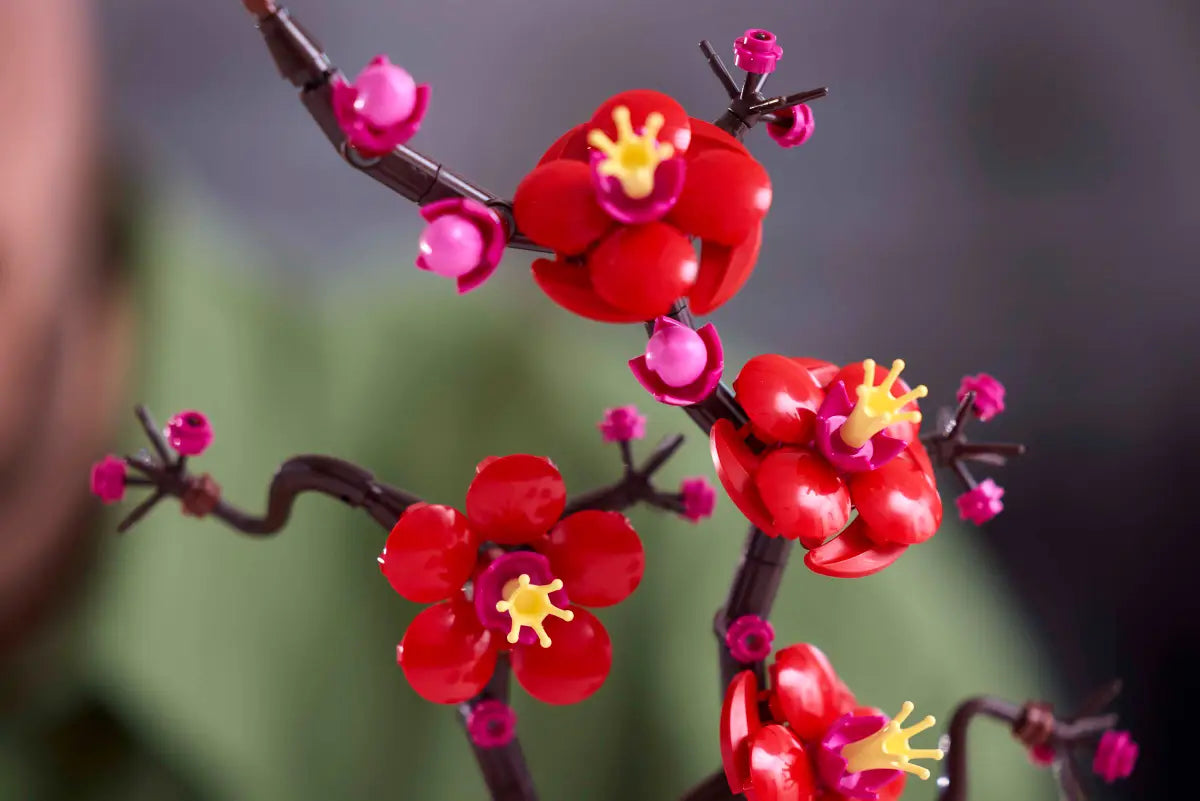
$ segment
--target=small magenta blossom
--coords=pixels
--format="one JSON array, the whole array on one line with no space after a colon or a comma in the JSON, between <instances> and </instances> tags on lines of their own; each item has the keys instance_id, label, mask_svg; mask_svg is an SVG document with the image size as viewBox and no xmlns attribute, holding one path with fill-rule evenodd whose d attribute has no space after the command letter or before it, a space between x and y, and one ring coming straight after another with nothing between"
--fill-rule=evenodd
<instances>
[{"instance_id":1,"label":"small magenta blossom","mask_svg":"<svg viewBox=\"0 0 1200 801\"><path fill-rule=\"evenodd\" d=\"M1108 730L1102 736L1093 761L1093 770L1101 779L1110 784L1119 779L1124 779L1132 773L1137 760L1139 749L1127 731Z\"/></svg>"},{"instance_id":2,"label":"small magenta blossom","mask_svg":"<svg viewBox=\"0 0 1200 801\"><path fill-rule=\"evenodd\" d=\"M90 476L90 491L106 504L116 503L122 500L124 496L127 470L125 462L117 457L109 455L93 466Z\"/></svg>"},{"instance_id":3,"label":"small magenta blossom","mask_svg":"<svg viewBox=\"0 0 1200 801\"><path fill-rule=\"evenodd\" d=\"M960 403L968 392L975 392L973 408L980 421L986 422L994 418L1005 410L1005 397L1006 391L1004 385L994 377L985 373L981 373L973 376L965 376L962 380L956 396Z\"/></svg>"},{"instance_id":4,"label":"small magenta blossom","mask_svg":"<svg viewBox=\"0 0 1200 801\"><path fill-rule=\"evenodd\" d=\"M683 499L684 509L683 516L692 522L696 522L709 517L713 514L716 503L716 492L705 477L693 477L682 480L680 489Z\"/></svg>"},{"instance_id":5,"label":"small magenta blossom","mask_svg":"<svg viewBox=\"0 0 1200 801\"><path fill-rule=\"evenodd\" d=\"M989 478L981 482L975 487L957 498L956 502L961 518L977 525L982 525L997 516L1004 508L1002 500L1005 490Z\"/></svg>"},{"instance_id":6,"label":"small magenta blossom","mask_svg":"<svg viewBox=\"0 0 1200 801\"><path fill-rule=\"evenodd\" d=\"M603 418L598 427L605 442L627 442L644 438L646 431L646 418L640 414L635 406L630 405L606 410Z\"/></svg>"},{"instance_id":7,"label":"small magenta blossom","mask_svg":"<svg viewBox=\"0 0 1200 801\"><path fill-rule=\"evenodd\" d=\"M175 415L168 423L165 433L169 446L182 456L199 456L211 445L214 436L212 427L207 417L199 411L189 410Z\"/></svg>"},{"instance_id":8,"label":"small magenta blossom","mask_svg":"<svg viewBox=\"0 0 1200 801\"><path fill-rule=\"evenodd\" d=\"M500 700L490 699L482 701L475 705L466 722L467 731L473 743L481 748L496 748L506 746L515 736L517 719L515 713L509 705Z\"/></svg>"}]
</instances>

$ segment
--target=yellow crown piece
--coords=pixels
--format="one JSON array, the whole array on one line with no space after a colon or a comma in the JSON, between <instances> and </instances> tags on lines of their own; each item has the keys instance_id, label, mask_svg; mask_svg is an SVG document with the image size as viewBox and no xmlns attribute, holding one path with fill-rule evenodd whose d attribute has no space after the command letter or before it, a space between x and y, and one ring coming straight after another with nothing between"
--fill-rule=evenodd
<instances>
[{"instance_id":1,"label":"yellow crown piece","mask_svg":"<svg viewBox=\"0 0 1200 801\"><path fill-rule=\"evenodd\" d=\"M652 112L647 115L642 135L635 134L632 126L630 109L622 104L613 110L612 117L617 129L617 138L614 142L602 130L594 129L588 133L587 143L604 154L605 158L596 165L599 175L614 177L619 181L626 196L632 199L641 199L650 195L654 187L654 175L658 165L674 156L674 148L670 143L657 143L656 138L665 123L663 115L658 112Z\"/></svg>"},{"instance_id":2,"label":"yellow crown piece","mask_svg":"<svg viewBox=\"0 0 1200 801\"><path fill-rule=\"evenodd\" d=\"M906 364L901 358L895 360L889 373L880 385L874 386L876 363L871 358L863 361L865 373L864 381L857 389L858 402L840 430L841 439L852 448L860 448L875 435L894 423L903 422L919 423L922 418L919 411L901 411L907 403L927 396L928 392L926 385L921 385L898 397L892 397L891 390Z\"/></svg>"},{"instance_id":3,"label":"yellow crown piece","mask_svg":"<svg viewBox=\"0 0 1200 801\"><path fill-rule=\"evenodd\" d=\"M552 643L544 628L544 621L549 615L570 622L574 617L574 612L556 607L550 599L549 595L562 589L564 584L559 578L546 585L533 585L528 574L521 574L513 587L511 581L504 589L505 599L497 602L496 607L498 612L508 612L512 621L512 626L507 638L508 643L517 643L521 627L529 627L535 632L542 648L548 648Z\"/></svg>"},{"instance_id":4,"label":"yellow crown piece","mask_svg":"<svg viewBox=\"0 0 1200 801\"><path fill-rule=\"evenodd\" d=\"M847 760L846 773L855 773L868 770L885 769L898 770L913 774L924 780L929 779L930 771L923 766L912 764L911 760L922 759L942 760L944 753L939 749L912 749L908 742L911 737L934 726L936 722L934 717L929 716L904 730L900 726L914 710L913 702L905 702L898 715L877 733L866 738L846 745L842 750L842 756Z\"/></svg>"}]
</instances>

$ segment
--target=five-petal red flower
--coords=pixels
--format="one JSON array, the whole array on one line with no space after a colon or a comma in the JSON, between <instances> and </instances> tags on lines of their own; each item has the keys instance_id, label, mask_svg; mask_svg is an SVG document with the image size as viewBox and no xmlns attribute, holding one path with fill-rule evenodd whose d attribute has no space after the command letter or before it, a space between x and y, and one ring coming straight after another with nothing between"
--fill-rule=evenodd
<instances>
[{"instance_id":1,"label":"five-petal red flower","mask_svg":"<svg viewBox=\"0 0 1200 801\"><path fill-rule=\"evenodd\" d=\"M843 715L868 716L881 714L880 710L857 706L854 696L837 675L825 655L813 645L799 644L778 651L769 672L771 687L763 694L753 671L740 672L728 686L721 715L720 730L722 763L731 790L754 801L852 801L848 796L823 783L817 761L822 739ZM894 801L902 795L906 776L897 770L897 777L878 789L877 801ZM766 721L760 717L760 703L765 695L770 717Z\"/></svg>"},{"instance_id":2,"label":"five-petal red flower","mask_svg":"<svg viewBox=\"0 0 1200 801\"><path fill-rule=\"evenodd\" d=\"M769 354L748 361L734 383L737 399L750 417L750 424L739 431L727 420L718 421L711 430L711 450L717 474L730 498L750 521L768 535L798 540L810 551L805 561L812 571L839 577L863 577L887 567L909 546L932 537L941 523L942 506L927 453L917 437L917 425L905 421L885 429L888 436L909 444L898 455L875 469L841 474L814 445L818 409L839 381L851 398L865 379L862 362L840 368L828 362ZM899 379L890 390L896 398L909 391ZM875 385L882 383L884 376L876 374Z\"/></svg>"},{"instance_id":3,"label":"five-petal red flower","mask_svg":"<svg viewBox=\"0 0 1200 801\"><path fill-rule=\"evenodd\" d=\"M771 202L770 177L739 141L709 123L688 117L683 108L669 96L645 89L619 93L597 109L591 121L569 131L550 147L537 167L520 184L513 199L517 225L532 241L555 250L555 259L538 259L533 266L535 280L549 297L567 310L596 321L619 323L643 321L667 314L676 300L686 296L696 314L708 314L733 297L749 277L761 246L762 222ZM661 114L664 121L655 141L670 145L676 158L659 166L678 168L681 158L685 174L680 192L662 218L628 225L606 212L592 168L595 152L587 142L591 130L614 136L613 110L620 106L629 109L632 126L641 132L651 114ZM698 260L692 239L701 241Z\"/></svg>"},{"instance_id":4,"label":"five-petal red flower","mask_svg":"<svg viewBox=\"0 0 1200 801\"><path fill-rule=\"evenodd\" d=\"M505 626L483 619L462 588L477 579L496 561L513 557L548 562L553 577L563 581L563 591L550 594L551 599L569 594L572 603L599 608L621 602L637 588L645 568L641 541L627 519L619 513L589 510L562 517L566 501L565 485L558 470L548 459L527 455L514 455L482 461L466 494L465 515L450 507L423 503L410 506L396 524L379 559L381 570L398 594L417 603L433 603L414 618L397 650L397 659L414 691L435 703L460 703L479 693L490 679L500 651L510 649L515 677L530 694L546 703L569 704L584 700L603 685L611 666L611 643L602 623L581 606L570 606L572 621L547 616L544 627L553 645L543 648L536 639L507 643ZM504 546L521 548L505 554Z\"/></svg>"}]
</instances>

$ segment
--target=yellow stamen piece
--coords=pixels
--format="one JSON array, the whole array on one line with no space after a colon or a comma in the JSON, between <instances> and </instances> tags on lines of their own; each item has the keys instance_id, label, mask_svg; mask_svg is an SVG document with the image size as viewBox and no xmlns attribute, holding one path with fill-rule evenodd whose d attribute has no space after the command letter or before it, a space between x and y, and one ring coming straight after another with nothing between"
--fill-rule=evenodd
<instances>
[{"instance_id":1,"label":"yellow stamen piece","mask_svg":"<svg viewBox=\"0 0 1200 801\"><path fill-rule=\"evenodd\" d=\"M509 613L512 621L512 626L507 638L508 643L517 643L521 627L529 627L537 634L540 644L544 648L550 647L551 641L544 628L544 621L549 615L570 622L574 617L573 611L557 608L549 598L550 594L563 589L563 583L559 578L546 585L533 585L529 575L521 574L515 585L511 582L503 588L505 599L497 602L496 611Z\"/></svg>"},{"instance_id":2,"label":"yellow stamen piece","mask_svg":"<svg viewBox=\"0 0 1200 801\"><path fill-rule=\"evenodd\" d=\"M897 359L893 362L891 370L879 386L874 386L876 363L871 358L863 361L865 374L863 384L857 388L857 403L840 431L841 439L852 448L860 448L875 435L889 426L899 422L920 423L922 417L920 411L901 411L906 404L927 396L928 392L926 385L921 385L898 397L891 396L891 390L905 366L904 360Z\"/></svg>"},{"instance_id":3,"label":"yellow stamen piece","mask_svg":"<svg viewBox=\"0 0 1200 801\"><path fill-rule=\"evenodd\" d=\"M842 756L847 760L846 773L853 773L877 769L899 770L916 775L922 780L928 780L931 771L922 766L912 764L910 760L921 759L941 760L945 754L939 749L912 749L908 742L911 737L936 725L935 717L930 716L903 730L900 726L914 710L913 702L905 702L898 715L877 733L866 738L846 745L842 750Z\"/></svg>"},{"instance_id":4,"label":"yellow stamen piece","mask_svg":"<svg viewBox=\"0 0 1200 801\"><path fill-rule=\"evenodd\" d=\"M606 156L596 165L599 175L614 177L619 181L625 194L632 199L641 199L650 195L654 187L654 175L658 165L674 156L674 148L670 143L658 143L656 138L665 123L663 115L656 111L647 115L642 135L636 134L632 128L630 109L626 106L618 106L613 110L612 117L617 129L617 138L614 142L602 130L594 129L589 132L587 142Z\"/></svg>"}]
</instances>

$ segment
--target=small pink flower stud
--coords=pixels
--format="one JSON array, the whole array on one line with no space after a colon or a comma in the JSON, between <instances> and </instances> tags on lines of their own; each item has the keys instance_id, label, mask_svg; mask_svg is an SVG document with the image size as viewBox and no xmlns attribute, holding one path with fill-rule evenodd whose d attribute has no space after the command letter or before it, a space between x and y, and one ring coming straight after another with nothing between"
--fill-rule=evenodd
<instances>
[{"instance_id":1,"label":"small pink flower stud","mask_svg":"<svg viewBox=\"0 0 1200 801\"><path fill-rule=\"evenodd\" d=\"M644 438L646 431L646 418L640 414L635 406L630 405L606 410L603 419L597 426L601 433L605 442L627 442Z\"/></svg>"},{"instance_id":2,"label":"small pink flower stud","mask_svg":"<svg viewBox=\"0 0 1200 801\"><path fill-rule=\"evenodd\" d=\"M771 652L775 633L771 624L766 620L756 615L744 615L733 621L726 631L725 642L733 658L740 663L748 664L765 659Z\"/></svg>"},{"instance_id":3,"label":"small pink flower stud","mask_svg":"<svg viewBox=\"0 0 1200 801\"><path fill-rule=\"evenodd\" d=\"M1101 779L1110 784L1119 779L1124 779L1132 773L1137 760L1139 749L1127 731L1108 730L1102 735L1093 762L1093 770Z\"/></svg>"},{"instance_id":4,"label":"small pink flower stud","mask_svg":"<svg viewBox=\"0 0 1200 801\"><path fill-rule=\"evenodd\" d=\"M711 323L696 330L665 315L657 319L644 354L630 361L629 365L636 379L658 402L678 406L694 405L709 396L720 381L724 366L723 349L717 330Z\"/></svg>"},{"instance_id":5,"label":"small pink flower stud","mask_svg":"<svg viewBox=\"0 0 1200 801\"><path fill-rule=\"evenodd\" d=\"M175 415L168 423L165 433L168 444L178 453L183 456L198 456L208 448L213 439L213 430L206 416L199 411L189 410Z\"/></svg>"},{"instance_id":6,"label":"small pink flower stud","mask_svg":"<svg viewBox=\"0 0 1200 801\"><path fill-rule=\"evenodd\" d=\"M1004 506L1001 499L1006 491L989 478L981 482L975 487L957 498L956 502L961 518L977 525L981 525L991 520L1003 510Z\"/></svg>"},{"instance_id":7,"label":"small pink flower stud","mask_svg":"<svg viewBox=\"0 0 1200 801\"><path fill-rule=\"evenodd\" d=\"M469 736L474 744L481 748L500 748L511 742L515 735L517 718L511 707L499 700L490 699L479 702L475 705L467 719L466 726Z\"/></svg>"},{"instance_id":8,"label":"small pink flower stud","mask_svg":"<svg viewBox=\"0 0 1200 801\"><path fill-rule=\"evenodd\" d=\"M768 123L767 128L769 136L779 145L784 148L792 148L803 144L811 138L815 128L815 121L811 109L805 103L775 112L781 121Z\"/></svg>"},{"instance_id":9,"label":"small pink flower stud","mask_svg":"<svg viewBox=\"0 0 1200 801\"><path fill-rule=\"evenodd\" d=\"M124 495L127 470L125 462L117 457L109 455L92 467L90 478L90 491L106 504L117 503L123 499Z\"/></svg>"},{"instance_id":10,"label":"small pink flower stud","mask_svg":"<svg viewBox=\"0 0 1200 801\"><path fill-rule=\"evenodd\" d=\"M767 74L774 72L778 61L782 58L783 51L774 34L764 29L748 29L743 36L735 40L734 47L735 63L738 68L752 73Z\"/></svg>"},{"instance_id":11,"label":"small pink flower stud","mask_svg":"<svg viewBox=\"0 0 1200 801\"><path fill-rule=\"evenodd\" d=\"M969 391L975 393L973 408L976 415L981 422L986 422L994 418L1005 410L1005 388L1003 384L992 376L985 373L981 373L973 376L965 376L962 380L956 398L960 403Z\"/></svg>"},{"instance_id":12,"label":"small pink flower stud","mask_svg":"<svg viewBox=\"0 0 1200 801\"><path fill-rule=\"evenodd\" d=\"M696 522L712 516L716 503L716 492L706 478L702 477L685 478L681 483L680 490L684 506L683 517L692 522Z\"/></svg>"},{"instance_id":13,"label":"small pink flower stud","mask_svg":"<svg viewBox=\"0 0 1200 801\"><path fill-rule=\"evenodd\" d=\"M421 209L421 215L428 223L419 240L420 252L415 263L418 268L446 277L456 279L458 294L464 294L480 286L491 277L500 261L505 247L505 233L499 217L485 205L474 200L452 198L429 204Z\"/></svg>"},{"instance_id":14,"label":"small pink flower stud","mask_svg":"<svg viewBox=\"0 0 1200 801\"><path fill-rule=\"evenodd\" d=\"M332 82L332 103L335 117L349 144L362 155L370 158L381 157L407 141L417 132L427 110L430 92L428 85L418 86L406 71L390 62L385 55L374 58L351 85L340 78Z\"/></svg>"}]
</instances>

